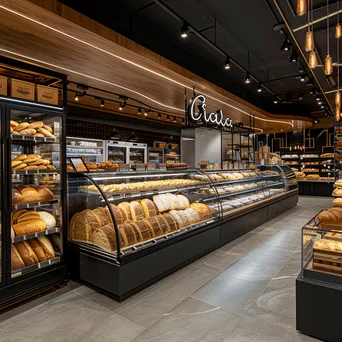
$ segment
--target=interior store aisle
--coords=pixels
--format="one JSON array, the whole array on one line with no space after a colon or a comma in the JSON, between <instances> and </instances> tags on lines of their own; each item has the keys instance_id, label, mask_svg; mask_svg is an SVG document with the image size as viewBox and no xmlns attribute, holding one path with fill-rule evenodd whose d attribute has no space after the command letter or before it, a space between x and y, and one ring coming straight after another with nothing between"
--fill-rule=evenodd
<instances>
[{"instance_id":1,"label":"interior store aisle","mask_svg":"<svg viewBox=\"0 0 342 342\"><path fill-rule=\"evenodd\" d=\"M315 341L295 331L295 279L300 270L300 251L301 227L322 208L331 206L331 198L309 197L301 197L298 206L277 217L218 250L204 257L121 303L115 301L85 286L72 282L59 291L41 297L2 314L0 318L0 342L17 341L33 342L44 341L132 341L136 342L147 341L206 341L210 342L231 341Z\"/></svg>"}]
</instances>

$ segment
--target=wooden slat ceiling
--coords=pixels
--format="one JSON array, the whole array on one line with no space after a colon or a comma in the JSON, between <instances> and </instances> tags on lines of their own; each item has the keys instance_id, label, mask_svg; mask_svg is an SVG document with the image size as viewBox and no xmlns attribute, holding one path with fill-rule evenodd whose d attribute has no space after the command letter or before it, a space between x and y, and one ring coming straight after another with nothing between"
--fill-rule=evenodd
<instances>
[{"instance_id":1,"label":"wooden slat ceiling","mask_svg":"<svg viewBox=\"0 0 342 342\"><path fill-rule=\"evenodd\" d=\"M212 110L222 109L225 115L231 117L234 122L242 122L245 126L249 126L251 115L255 117L255 123L256 133L301 130L312 126L310 119L292 116L274 115L267 113L171 62L63 5L54 0L34 0L39 6L25 0L0 0L0 54L25 61L67 74L69 80L121 94L141 101L160 110L173 113L179 117L184 117L184 95L185 89L189 99L192 95L192 90L207 95L207 109Z\"/></svg>"}]
</instances>

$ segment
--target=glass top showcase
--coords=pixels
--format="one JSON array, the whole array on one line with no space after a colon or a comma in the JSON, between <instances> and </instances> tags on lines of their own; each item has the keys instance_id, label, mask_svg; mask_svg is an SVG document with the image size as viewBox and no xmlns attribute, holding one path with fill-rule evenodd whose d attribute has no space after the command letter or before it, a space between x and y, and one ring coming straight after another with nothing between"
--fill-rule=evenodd
<instances>
[{"instance_id":1,"label":"glass top showcase","mask_svg":"<svg viewBox=\"0 0 342 342\"><path fill-rule=\"evenodd\" d=\"M296 177L289 167L282 165L261 166L260 169L232 170L200 170L132 172L68 173L69 227L69 241L82 247L113 259L118 260L161 243L221 221L237 214L285 196L290 192L298 192Z\"/></svg>"}]
</instances>

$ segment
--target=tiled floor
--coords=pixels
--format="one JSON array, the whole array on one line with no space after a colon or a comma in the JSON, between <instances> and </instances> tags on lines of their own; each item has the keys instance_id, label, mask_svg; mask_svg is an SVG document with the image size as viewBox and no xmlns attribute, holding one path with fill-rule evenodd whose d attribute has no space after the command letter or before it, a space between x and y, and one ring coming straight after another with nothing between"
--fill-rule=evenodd
<instances>
[{"instance_id":1,"label":"tiled floor","mask_svg":"<svg viewBox=\"0 0 342 342\"><path fill-rule=\"evenodd\" d=\"M0 342L17 341L31 342L80 341L120 342L129 341L137 342L148 341L216 342L227 341L316 341L295 331L295 279L300 269L300 228L320 209L331 205L331 198L301 197L298 206L277 217L218 250L208 255L121 303L116 302L80 284L72 283L59 291L46 295L0 315Z\"/></svg>"}]
</instances>

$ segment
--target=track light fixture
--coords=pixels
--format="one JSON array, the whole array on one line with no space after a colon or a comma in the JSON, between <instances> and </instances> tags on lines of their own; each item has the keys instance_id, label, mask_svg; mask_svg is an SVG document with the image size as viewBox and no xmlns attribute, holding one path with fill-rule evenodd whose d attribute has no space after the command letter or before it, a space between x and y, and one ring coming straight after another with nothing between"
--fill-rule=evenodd
<instances>
[{"instance_id":1,"label":"track light fixture","mask_svg":"<svg viewBox=\"0 0 342 342\"><path fill-rule=\"evenodd\" d=\"M299 72L300 74L304 73L304 68L303 70L302 66L299 67Z\"/></svg>"},{"instance_id":2,"label":"track light fixture","mask_svg":"<svg viewBox=\"0 0 342 342\"><path fill-rule=\"evenodd\" d=\"M295 63L297 63L299 59L298 60L298 56L294 51L291 55L290 60L290 62Z\"/></svg>"},{"instance_id":3,"label":"track light fixture","mask_svg":"<svg viewBox=\"0 0 342 342\"><path fill-rule=\"evenodd\" d=\"M320 95L318 93L316 96L316 101L320 101L321 99Z\"/></svg>"},{"instance_id":4,"label":"track light fixture","mask_svg":"<svg viewBox=\"0 0 342 342\"><path fill-rule=\"evenodd\" d=\"M303 93L299 93L298 96L298 100L301 100L299 101L303 100L304 96L304 94Z\"/></svg>"},{"instance_id":5,"label":"track light fixture","mask_svg":"<svg viewBox=\"0 0 342 342\"><path fill-rule=\"evenodd\" d=\"M141 111L142 113L140 106L138 109L138 115L141 115Z\"/></svg>"},{"instance_id":6,"label":"track light fixture","mask_svg":"<svg viewBox=\"0 0 342 342\"><path fill-rule=\"evenodd\" d=\"M74 99L76 101L78 101L79 100L78 93L76 93Z\"/></svg>"},{"instance_id":7,"label":"track light fixture","mask_svg":"<svg viewBox=\"0 0 342 342\"><path fill-rule=\"evenodd\" d=\"M281 50L284 51L289 51L291 48L291 44L289 40L287 39L285 39L281 47Z\"/></svg>"},{"instance_id":8,"label":"track light fixture","mask_svg":"<svg viewBox=\"0 0 342 342\"><path fill-rule=\"evenodd\" d=\"M158 119L161 119L161 113L158 113Z\"/></svg>"},{"instance_id":9,"label":"track light fixture","mask_svg":"<svg viewBox=\"0 0 342 342\"><path fill-rule=\"evenodd\" d=\"M319 106L320 105L323 103L321 99L317 102Z\"/></svg>"},{"instance_id":10,"label":"track light fixture","mask_svg":"<svg viewBox=\"0 0 342 342\"><path fill-rule=\"evenodd\" d=\"M171 116L167 115L167 121L170 121L170 117Z\"/></svg>"},{"instance_id":11,"label":"track light fixture","mask_svg":"<svg viewBox=\"0 0 342 342\"><path fill-rule=\"evenodd\" d=\"M185 39L188 37L190 31L188 25L187 25L184 23L181 28L181 36L184 40Z\"/></svg>"},{"instance_id":12,"label":"track light fixture","mask_svg":"<svg viewBox=\"0 0 342 342\"><path fill-rule=\"evenodd\" d=\"M119 107L119 110L121 110L121 112L126 105L126 101L125 101L121 103Z\"/></svg>"},{"instance_id":13,"label":"track light fixture","mask_svg":"<svg viewBox=\"0 0 342 342\"><path fill-rule=\"evenodd\" d=\"M316 124L317 124L321 121L319 119L315 119L314 122Z\"/></svg>"},{"instance_id":14,"label":"track light fixture","mask_svg":"<svg viewBox=\"0 0 342 342\"><path fill-rule=\"evenodd\" d=\"M251 77L249 73L248 72L245 78L245 83L248 84L251 82Z\"/></svg>"},{"instance_id":15,"label":"track light fixture","mask_svg":"<svg viewBox=\"0 0 342 342\"><path fill-rule=\"evenodd\" d=\"M105 103L104 99L101 99L100 102L100 106L103 107L104 107Z\"/></svg>"},{"instance_id":16,"label":"track light fixture","mask_svg":"<svg viewBox=\"0 0 342 342\"><path fill-rule=\"evenodd\" d=\"M182 120L182 125L186 124L185 123L185 120L183 118Z\"/></svg>"},{"instance_id":17,"label":"track light fixture","mask_svg":"<svg viewBox=\"0 0 342 342\"><path fill-rule=\"evenodd\" d=\"M144 112L144 116L148 116L149 109L145 109Z\"/></svg>"},{"instance_id":18,"label":"track light fixture","mask_svg":"<svg viewBox=\"0 0 342 342\"><path fill-rule=\"evenodd\" d=\"M177 118L175 117L174 116L173 122L176 123L177 122Z\"/></svg>"},{"instance_id":19,"label":"track light fixture","mask_svg":"<svg viewBox=\"0 0 342 342\"><path fill-rule=\"evenodd\" d=\"M274 104L278 104L279 100L279 99L276 95L274 99Z\"/></svg>"},{"instance_id":20,"label":"track light fixture","mask_svg":"<svg viewBox=\"0 0 342 342\"><path fill-rule=\"evenodd\" d=\"M257 92L260 92L258 93L262 92L263 88L261 84L259 84L257 88Z\"/></svg>"},{"instance_id":21,"label":"track light fixture","mask_svg":"<svg viewBox=\"0 0 342 342\"><path fill-rule=\"evenodd\" d=\"M227 58L225 62L225 70L229 70L231 68L230 59L231 58Z\"/></svg>"},{"instance_id":22,"label":"track light fixture","mask_svg":"<svg viewBox=\"0 0 342 342\"><path fill-rule=\"evenodd\" d=\"M300 78L300 81L303 82L305 81L305 77L303 74Z\"/></svg>"}]
</instances>

